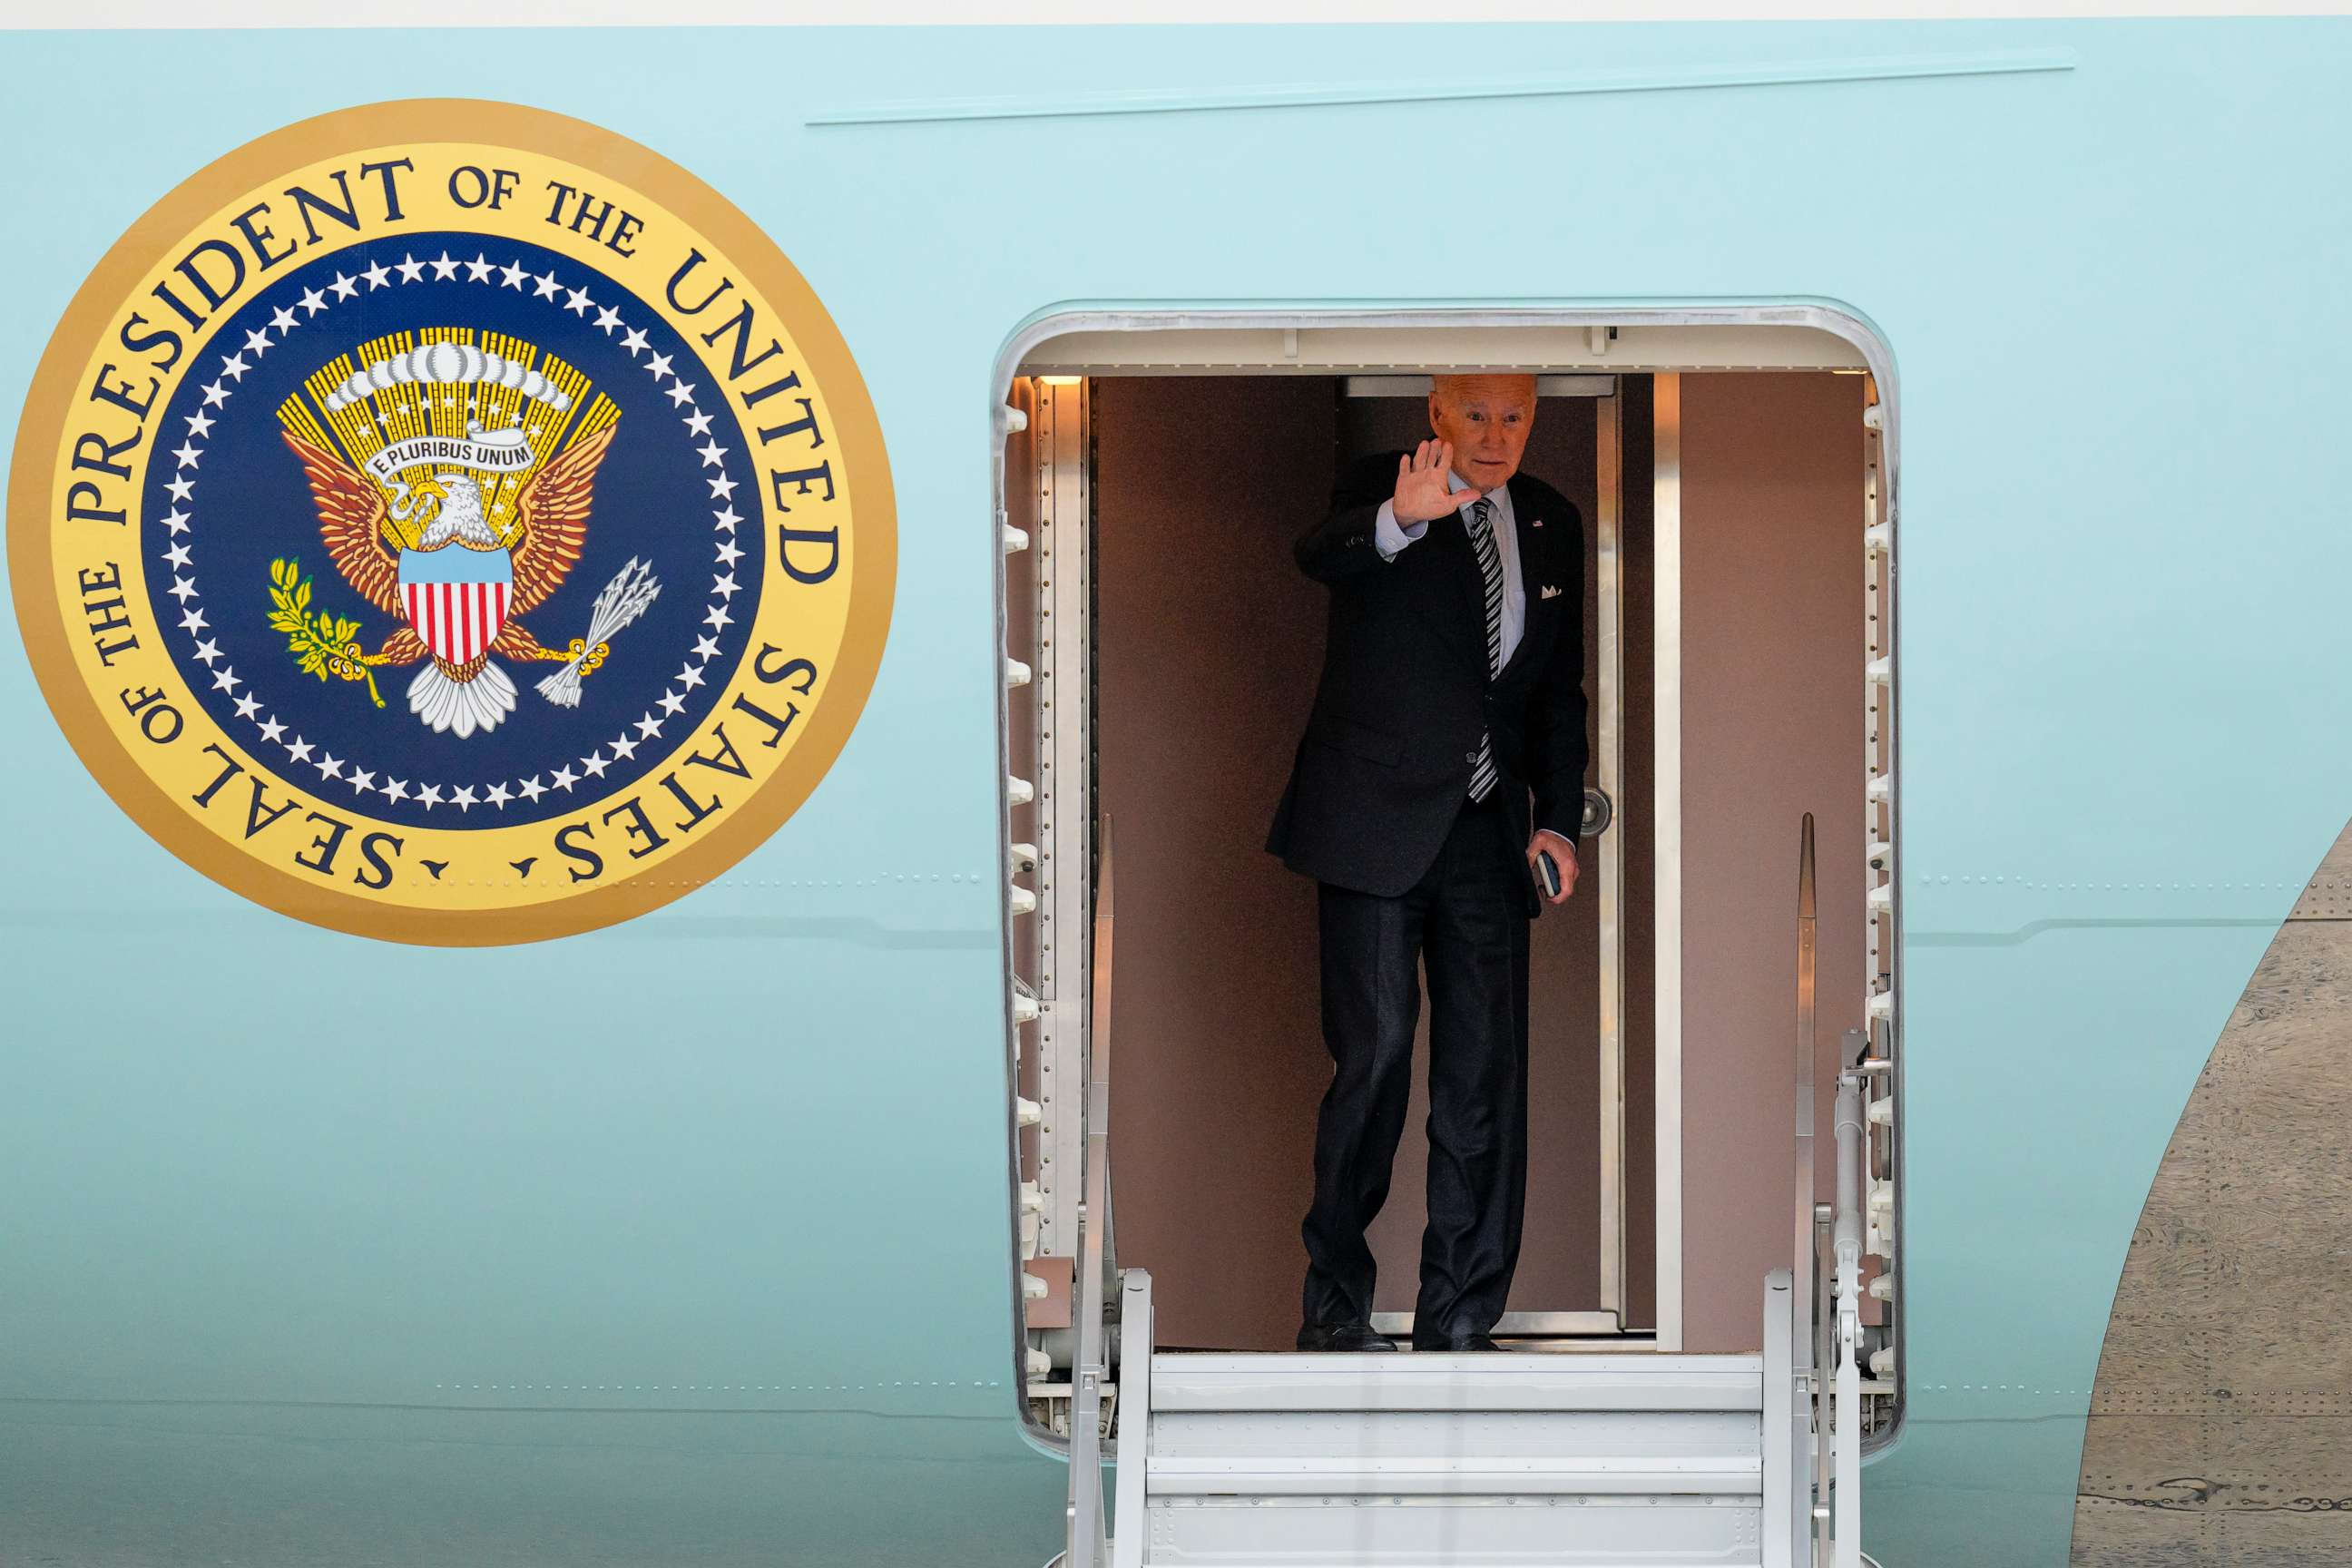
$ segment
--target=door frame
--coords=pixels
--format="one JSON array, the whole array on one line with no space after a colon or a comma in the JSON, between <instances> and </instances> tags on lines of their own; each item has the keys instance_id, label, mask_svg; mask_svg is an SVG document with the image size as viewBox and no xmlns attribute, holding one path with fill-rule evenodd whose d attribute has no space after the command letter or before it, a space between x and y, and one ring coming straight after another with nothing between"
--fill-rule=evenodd
<instances>
[{"instance_id":1,"label":"door frame","mask_svg":"<svg viewBox=\"0 0 2352 1568\"><path fill-rule=\"evenodd\" d=\"M1556 373L1652 373L1656 391L1654 775L1656 1331L1653 1348L1677 1352L1683 1343L1681 751L1679 374L1685 371L1865 369L1878 386L1883 479L1877 500L1891 539L1898 511L1899 401L1892 349L1862 311L1818 300L1622 305L1547 304L1457 308L1335 309L1309 304L1241 308L1142 302L1048 308L1022 321L1001 345L992 374L987 424L995 533L1004 533L1006 399L1016 375L1297 374L1320 376L1507 368ZM1013 900L1003 929L1008 1161L1006 1202L1018 1236L1023 1197L1016 1118L1020 1030L1034 1017L1014 968L1013 921L1026 894L1009 830L1016 762L1009 750L1007 689L998 684L1001 798L1000 874ZM1883 1018L1890 1037L1900 1037L1904 991L1900 909L1890 907ZM1012 1351L1016 1392L1026 1387L1029 1340L1023 1328L1022 1272L1014 1269ZM1900 843L1892 723L1885 742L1885 813L1889 844ZM1891 689L1896 652L1892 571L1880 614ZM1004 604L1008 552L992 550L998 605ZM1890 846L1882 868L1891 901L1898 864ZM1025 1396L1019 1405L1031 1435L1060 1447L1031 1420ZM1085 957L1063 943L1062 961L1075 969ZM1008 658L999 616L997 658Z\"/></svg>"}]
</instances>

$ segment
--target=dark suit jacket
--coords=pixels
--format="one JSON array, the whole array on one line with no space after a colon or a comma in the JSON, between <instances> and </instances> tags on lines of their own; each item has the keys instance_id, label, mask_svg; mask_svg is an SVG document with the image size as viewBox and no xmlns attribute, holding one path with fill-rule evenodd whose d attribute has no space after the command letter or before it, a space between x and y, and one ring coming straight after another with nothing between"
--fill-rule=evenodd
<instances>
[{"instance_id":1,"label":"dark suit jacket","mask_svg":"<svg viewBox=\"0 0 2352 1568\"><path fill-rule=\"evenodd\" d=\"M1330 587L1326 657L1312 710L1265 847L1296 871L1344 888L1391 897L1409 891L1433 862L1466 795L1482 728L1491 730L1506 809L1517 845L1541 826L1576 842L1588 752L1582 676L1582 540L1580 512L1553 489L1523 473L1508 481L1526 603L1523 637L1497 677L1488 679L1482 577L1464 524L1455 513L1432 521L1422 538L1384 562L1373 540L1377 508L1392 496L1400 454L1390 453L1352 467L1337 483L1328 517L1297 542L1299 567ZM1526 885L1530 913L1540 910L1531 879Z\"/></svg>"}]
</instances>

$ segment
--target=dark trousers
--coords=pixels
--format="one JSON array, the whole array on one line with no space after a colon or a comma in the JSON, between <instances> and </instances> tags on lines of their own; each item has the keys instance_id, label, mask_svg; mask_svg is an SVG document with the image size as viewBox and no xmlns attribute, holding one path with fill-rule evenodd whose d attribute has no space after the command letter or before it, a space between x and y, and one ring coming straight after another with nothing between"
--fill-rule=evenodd
<instances>
[{"instance_id":1,"label":"dark trousers","mask_svg":"<svg viewBox=\"0 0 2352 1568\"><path fill-rule=\"evenodd\" d=\"M1417 885L1401 897L1383 897L1318 884L1323 1037L1337 1068L1318 1116L1313 1202L1302 1228L1309 1261L1302 1300L1307 1323L1366 1323L1371 1308L1376 1267L1364 1233L1383 1205L1406 1113L1421 994L1417 964L1425 964L1432 1006L1427 1221L1422 1241L1415 1338L1448 1337L1489 1331L1501 1314L1520 1247L1526 1183L1528 921L1518 880L1528 876L1522 846L1508 843L1498 789L1483 806L1465 804L1440 854Z\"/></svg>"}]
</instances>

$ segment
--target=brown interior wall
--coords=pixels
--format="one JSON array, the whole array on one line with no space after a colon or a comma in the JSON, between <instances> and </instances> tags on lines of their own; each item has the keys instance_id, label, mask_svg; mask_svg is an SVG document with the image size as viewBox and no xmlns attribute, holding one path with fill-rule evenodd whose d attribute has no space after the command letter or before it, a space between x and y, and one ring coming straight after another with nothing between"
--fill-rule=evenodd
<instances>
[{"instance_id":1,"label":"brown interior wall","mask_svg":"<svg viewBox=\"0 0 2352 1568\"><path fill-rule=\"evenodd\" d=\"M1322 652L1325 591L1296 570L1290 542L1328 504L1335 427L1328 381L1260 377L1095 381L1097 801L1115 824L1118 929L1112 1131L1120 1259L1153 1271L1159 1342L1180 1347L1288 1350L1297 1327L1314 1114L1330 1070L1318 1024L1315 889L1261 848L1312 694Z\"/></svg>"},{"instance_id":2,"label":"brown interior wall","mask_svg":"<svg viewBox=\"0 0 2352 1568\"><path fill-rule=\"evenodd\" d=\"M1805 373L1684 375L1682 382L1685 1349L1701 1352L1756 1347L1763 1274L1790 1260L1789 1093L1793 1073L1795 905L1800 818L1814 814L1819 890L1817 1192L1828 1192L1832 1096L1840 1032L1861 1020L1863 1003L1864 773L1861 376Z\"/></svg>"}]
</instances>

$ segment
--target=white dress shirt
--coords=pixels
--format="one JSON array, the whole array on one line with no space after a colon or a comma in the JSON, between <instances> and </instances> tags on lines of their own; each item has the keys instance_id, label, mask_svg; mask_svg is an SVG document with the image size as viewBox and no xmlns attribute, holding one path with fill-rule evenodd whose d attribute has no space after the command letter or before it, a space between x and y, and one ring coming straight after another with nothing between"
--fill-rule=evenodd
<instances>
[{"instance_id":1,"label":"white dress shirt","mask_svg":"<svg viewBox=\"0 0 2352 1568\"><path fill-rule=\"evenodd\" d=\"M1489 522L1502 568L1504 583L1500 626L1502 661L1507 665L1522 637L1525 624L1525 595L1517 543L1516 525L1507 486L1499 486L1486 495L1492 505ZM1403 526L1395 517L1392 500L1381 503L1375 519L1374 542L1383 560L1391 560L1426 533L1428 520ZM1459 476L1448 471L1449 489L1457 493L1470 489ZM1465 500L1456 511L1466 531L1473 502Z\"/></svg>"}]
</instances>

